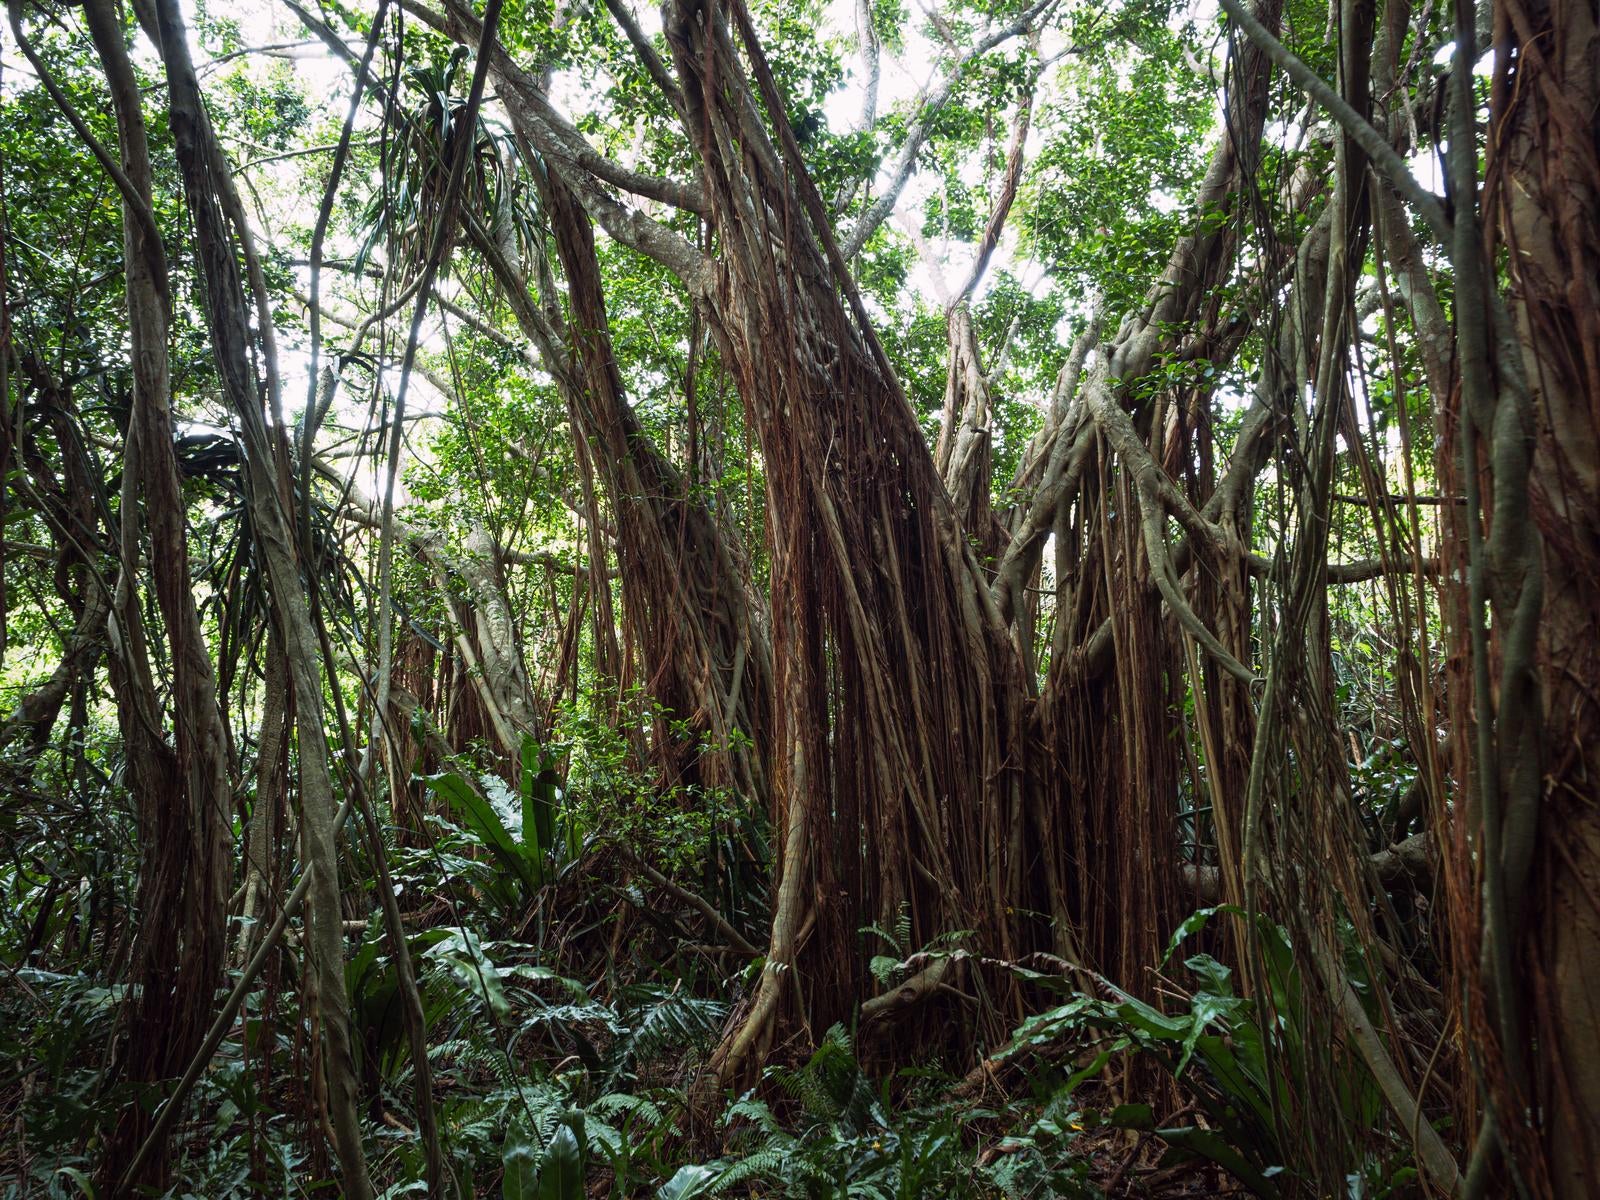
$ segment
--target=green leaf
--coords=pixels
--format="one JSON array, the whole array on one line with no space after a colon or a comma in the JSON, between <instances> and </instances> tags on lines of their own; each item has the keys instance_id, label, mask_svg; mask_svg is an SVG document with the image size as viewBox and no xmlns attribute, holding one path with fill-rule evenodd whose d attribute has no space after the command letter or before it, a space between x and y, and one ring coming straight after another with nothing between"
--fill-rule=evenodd
<instances>
[{"instance_id":1,"label":"green leaf","mask_svg":"<svg viewBox=\"0 0 1600 1200\"><path fill-rule=\"evenodd\" d=\"M1175 1077L1181 1075L1194 1052L1197 1042L1214 1021L1230 1017L1242 1007L1246 1006L1247 1002L1231 996L1220 996L1201 991L1193 997L1190 1018L1190 1026L1183 1039L1183 1050L1174 1072Z\"/></svg>"},{"instance_id":2,"label":"green leaf","mask_svg":"<svg viewBox=\"0 0 1600 1200\"><path fill-rule=\"evenodd\" d=\"M524 852L537 855L542 862L555 845L555 821L560 781L548 757L531 735L524 735L521 748L520 786L522 805L523 827L522 832Z\"/></svg>"},{"instance_id":3,"label":"green leaf","mask_svg":"<svg viewBox=\"0 0 1600 1200\"><path fill-rule=\"evenodd\" d=\"M502 1200L537 1200L539 1150L526 1129L514 1123L507 1132L503 1153L503 1165Z\"/></svg>"},{"instance_id":4,"label":"green leaf","mask_svg":"<svg viewBox=\"0 0 1600 1200\"><path fill-rule=\"evenodd\" d=\"M463 823L504 867L516 875L530 890L542 881L539 863L525 854L522 846L511 835L492 806L461 776L452 772L426 777L427 786L447 802Z\"/></svg>"},{"instance_id":5,"label":"green leaf","mask_svg":"<svg viewBox=\"0 0 1600 1200\"><path fill-rule=\"evenodd\" d=\"M1245 910L1235 905L1217 905L1198 909L1184 920L1173 933L1160 965L1164 966L1174 955L1183 941L1203 929L1213 915L1220 913L1239 916L1245 916Z\"/></svg>"},{"instance_id":6,"label":"green leaf","mask_svg":"<svg viewBox=\"0 0 1600 1200\"><path fill-rule=\"evenodd\" d=\"M1074 1072L1057 1092L1057 1096L1069 1095L1087 1079L1098 1076L1115 1054L1125 1047L1123 1040L1119 1039L1112 1046L1103 1050L1087 1065Z\"/></svg>"},{"instance_id":7,"label":"green leaf","mask_svg":"<svg viewBox=\"0 0 1600 1200\"><path fill-rule=\"evenodd\" d=\"M1258 1196L1271 1200L1275 1200L1279 1193L1270 1180L1247 1161L1242 1154L1215 1132L1194 1127L1156 1129L1156 1135L1169 1144L1191 1154L1210 1160L1226 1170Z\"/></svg>"},{"instance_id":8,"label":"green leaf","mask_svg":"<svg viewBox=\"0 0 1600 1200\"><path fill-rule=\"evenodd\" d=\"M477 936L469 930L447 927L442 937L424 952L424 956L441 963L471 992L486 1002L497 1018L503 1019L510 1015L511 1005L501 982L501 970L486 955Z\"/></svg>"},{"instance_id":9,"label":"green leaf","mask_svg":"<svg viewBox=\"0 0 1600 1200\"><path fill-rule=\"evenodd\" d=\"M64 1166L57 1169L56 1175L66 1177L78 1188L82 1195L92 1200L97 1195L88 1176L76 1167Z\"/></svg>"},{"instance_id":10,"label":"green leaf","mask_svg":"<svg viewBox=\"0 0 1600 1200\"><path fill-rule=\"evenodd\" d=\"M1219 996L1230 997L1234 995L1232 983L1233 971L1209 955L1199 954L1185 960L1185 966L1202 980L1206 991Z\"/></svg>"},{"instance_id":11,"label":"green leaf","mask_svg":"<svg viewBox=\"0 0 1600 1200\"><path fill-rule=\"evenodd\" d=\"M708 1165L690 1164L682 1167L665 1183L659 1188L657 1194L658 1200L690 1200L710 1194L712 1187L721 1174L718 1170Z\"/></svg>"},{"instance_id":12,"label":"green leaf","mask_svg":"<svg viewBox=\"0 0 1600 1200\"><path fill-rule=\"evenodd\" d=\"M1183 1040L1191 1030L1191 1022L1187 1017L1173 1018L1136 999L1129 998L1117 1004L1114 1009L1117 1016L1130 1026L1162 1040Z\"/></svg>"},{"instance_id":13,"label":"green leaf","mask_svg":"<svg viewBox=\"0 0 1600 1200\"><path fill-rule=\"evenodd\" d=\"M1129 1103L1116 1106L1106 1119L1108 1124L1120 1128L1141 1131L1153 1131L1156 1125L1153 1110L1149 1104Z\"/></svg>"},{"instance_id":14,"label":"green leaf","mask_svg":"<svg viewBox=\"0 0 1600 1200\"><path fill-rule=\"evenodd\" d=\"M1273 1119L1271 1099L1263 1071L1252 1068L1236 1051L1243 1050L1245 1060L1259 1053L1259 1039L1253 1026L1245 1024L1238 1027L1230 1048L1229 1040L1215 1035L1203 1035L1196 1040L1198 1053L1214 1076L1218 1087L1231 1103L1248 1107L1263 1128L1272 1129Z\"/></svg>"},{"instance_id":15,"label":"green leaf","mask_svg":"<svg viewBox=\"0 0 1600 1200\"><path fill-rule=\"evenodd\" d=\"M538 1200L585 1200L583 1150L573 1124L564 1122L553 1136L547 1149L545 1161L539 1175Z\"/></svg>"},{"instance_id":16,"label":"green leaf","mask_svg":"<svg viewBox=\"0 0 1600 1200\"><path fill-rule=\"evenodd\" d=\"M869 960L869 971L880 984L887 984L896 972L899 966L899 960L890 956L876 955Z\"/></svg>"}]
</instances>

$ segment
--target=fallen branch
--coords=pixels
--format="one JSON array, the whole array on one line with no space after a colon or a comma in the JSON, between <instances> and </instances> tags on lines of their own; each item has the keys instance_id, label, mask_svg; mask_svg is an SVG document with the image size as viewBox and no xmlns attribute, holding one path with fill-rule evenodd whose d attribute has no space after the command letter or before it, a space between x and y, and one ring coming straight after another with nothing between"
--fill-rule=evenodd
<instances>
[{"instance_id":1,"label":"fallen branch","mask_svg":"<svg viewBox=\"0 0 1600 1200\"><path fill-rule=\"evenodd\" d=\"M731 947L740 953L753 958L762 956L763 952L746 938L704 898L689 890L682 887L631 853L623 851L640 873L653 884L689 906L709 921L728 941Z\"/></svg>"},{"instance_id":2,"label":"fallen branch","mask_svg":"<svg viewBox=\"0 0 1600 1200\"><path fill-rule=\"evenodd\" d=\"M971 957L967 951L955 951L936 958L925 968L888 992L868 1000L861 1005L860 1015L863 1026L882 1019L896 1012L921 1004L938 992L953 963Z\"/></svg>"}]
</instances>

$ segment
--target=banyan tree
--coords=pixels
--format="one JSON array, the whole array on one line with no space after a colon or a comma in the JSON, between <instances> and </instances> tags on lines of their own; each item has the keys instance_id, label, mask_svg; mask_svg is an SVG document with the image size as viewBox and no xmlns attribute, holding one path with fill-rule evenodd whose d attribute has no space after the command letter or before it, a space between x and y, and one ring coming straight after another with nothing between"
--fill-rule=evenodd
<instances>
[{"instance_id":1,"label":"banyan tree","mask_svg":"<svg viewBox=\"0 0 1600 1200\"><path fill-rule=\"evenodd\" d=\"M393 0L361 13L288 1L280 17L341 82L332 143L307 149L306 220L273 228L178 0L89 0L70 14L11 0L11 29L39 107L65 123L117 217L117 337L92 368L57 350L7 288L5 504L52 533L59 659L14 702L0 739L17 796L43 786L53 730L113 713L139 849L131 934L106 970L128 988L107 1070L166 1101L123 1109L94 1168L107 1191L166 1183L165 1148L186 1098L283 944L295 950L316 1114L346 1195L375 1195L353 964L353 889L385 932L428 1191L452 1189L436 1106L413 898L390 877L429 845L446 794L477 813L521 787L522 838L568 788L546 746L578 707L620 733L617 756L672 796L726 798L737 812L698 880L625 846L604 863L672 899L757 966L721 988L729 1007L690 1087L700 1116L847 1025L863 1063L887 1071L934 1057L980 1087L1018 1051L1012 1032L1059 992L1163 1004L1174 929L1203 932L1271 1027L1323 1031L1274 1043L1271 1121L1307 1196L1344 1188L1353 1148L1384 1137L1406 1148L1422 1194L1587 1197L1600 1185L1600 906L1600 27L1592 4L1224 1L1184 34L1172 6L1029 0L928 7L916 88L881 99L884 65L919 18L864 0L817 67L785 6L725 0L550 5ZM1359 586L1383 633L1383 714L1352 718L1346 591ZM557 921L565 876L529 867L516 938ZM470 410L511 378L540 416L516 439ZM50 275L16 221L46 222L32 174L6 242L35 287ZM362 390L372 399L364 484L335 435ZM213 559L192 528L201 484L237 539ZM1097 1062L1118 1098L1166 1086L1120 1054ZM1354 1073L1382 1102L1364 1126L1328 1100ZM464 432L441 451L411 445L432 401ZM1378 726L1406 778L1382 797L1371 786ZM199 453L184 389L225 414ZM450 454L470 465L478 488L426 490ZM1058 308L1044 321L1018 278L1026 259ZM121 389L115 425L100 425L90 387ZM438 783L470 754L486 765L482 782ZM1159 114L1190 113L1187 143ZM831 88L860 110L818 109Z\"/></svg>"}]
</instances>

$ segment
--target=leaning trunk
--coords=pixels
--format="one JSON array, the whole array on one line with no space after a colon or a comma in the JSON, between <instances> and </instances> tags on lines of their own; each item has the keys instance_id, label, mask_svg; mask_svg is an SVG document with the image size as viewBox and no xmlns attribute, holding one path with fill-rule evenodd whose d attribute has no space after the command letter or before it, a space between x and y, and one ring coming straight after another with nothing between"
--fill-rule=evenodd
<instances>
[{"instance_id":1,"label":"leaning trunk","mask_svg":"<svg viewBox=\"0 0 1600 1200\"><path fill-rule=\"evenodd\" d=\"M138 89L115 8L105 0L88 4L88 23L111 87L128 190L123 198L125 270L133 357L134 395L125 465L142 498L158 605L166 630L173 679L174 746L170 750L158 735L160 717L143 655L133 654L121 676L138 709L122 726L140 726L129 746L140 815L141 864L138 907L143 922L134 950L133 976L137 990L129 1027L128 1068L132 1080L151 1083L178 1074L196 1048L209 1019L224 957L228 858L231 836L227 746L210 661L189 580L184 507L173 448L168 341L170 302L165 256L152 217L150 162ZM115 1164L137 1146L149 1128L147 1109L130 1104L109 1148L106 1162ZM140 507L123 505L123 547L134 546ZM135 555L125 555L118 596L131 600ZM118 605L125 633L134 635L135 604ZM159 1183L164 1168L155 1154L146 1183Z\"/></svg>"},{"instance_id":2,"label":"leaning trunk","mask_svg":"<svg viewBox=\"0 0 1600 1200\"><path fill-rule=\"evenodd\" d=\"M321 1028L322 1072L345 1194L363 1200L372 1195L360 1134L356 1083L347 1019L333 778L325 728L321 651L296 552L285 482L290 474L276 452L284 450L281 429L270 432L265 420L260 364L272 389L277 371L268 340L270 313L264 312L260 335L250 332L253 314L240 272L238 253L254 261L242 212L202 101L177 0L156 0L158 39L169 88L170 120L204 276L206 317L224 393L240 425L248 501L289 671L295 716L300 783L302 860L313 876L308 896L311 968L307 984Z\"/></svg>"}]
</instances>

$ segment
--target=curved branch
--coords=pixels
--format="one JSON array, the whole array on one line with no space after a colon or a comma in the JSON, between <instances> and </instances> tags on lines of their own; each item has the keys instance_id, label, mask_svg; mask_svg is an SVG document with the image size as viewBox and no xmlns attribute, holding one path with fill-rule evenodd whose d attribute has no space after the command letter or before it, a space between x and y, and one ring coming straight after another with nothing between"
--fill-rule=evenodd
<instances>
[{"instance_id":1,"label":"curved branch","mask_svg":"<svg viewBox=\"0 0 1600 1200\"><path fill-rule=\"evenodd\" d=\"M990 216L981 239L978 253L963 286L958 290L956 303L968 298L981 280L996 248L1019 189L1024 163L1024 150L1032 114L1033 92L1030 88L1023 96L1013 123L1010 145L999 192L992 204Z\"/></svg>"},{"instance_id":2,"label":"curved branch","mask_svg":"<svg viewBox=\"0 0 1600 1200\"><path fill-rule=\"evenodd\" d=\"M646 72L668 100L680 118L685 114L686 108L682 91L666 68L660 57L622 0L605 0L606 7L623 30Z\"/></svg>"},{"instance_id":3,"label":"curved branch","mask_svg":"<svg viewBox=\"0 0 1600 1200\"><path fill-rule=\"evenodd\" d=\"M1250 13L1240 0L1220 0L1221 6L1258 48L1294 82L1335 119L1369 158L1373 165L1396 190L1413 205L1442 243L1449 244L1452 225L1439 198L1423 188L1387 139L1302 61L1290 51Z\"/></svg>"},{"instance_id":4,"label":"curved branch","mask_svg":"<svg viewBox=\"0 0 1600 1200\"><path fill-rule=\"evenodd\" d=\"M683 210L704 214L709 210L703 192L680 182L635 172L598 153L568 120L551 105L536 79L514 61L504 49L496 45L489 56L491 68L502 89L501 97L517 130L573 190L593 217L613 238L666 266L693 288L699 284L704 273L704 258L693 245L663 223L625 206L599 186L600 181ZM469 7L457 0L445 0L449 14L443 17L414 0L403 0L406 9L447 35L475 48L481 39L481 26Z\"/></svg>"},{"instance_id":5,"label":"curved branch","mask_svg":"<svg viewBox=\"0 0 1600 1200\"><path fill-rule=\"evenodd\" d=\"M1059 0L1040 0L1007 25L993 31L956 59L937 83L925 87L918 97L918 112L908 127L905 139L889 171L889 185L844 238L841 248L845 261L850 261L893 211L913 171L917 157L932 131L933 123L950 99L969 65L978 58L1011 39L1028 32Z\"/></svg>"},{"instance_id":6,"label":"curved branch","mask_svg":"<svg viewBox=\"0 0 1600 1200\"><path fill-rule=\"evenodd\" d=\"M113 181L133 217L145 235L157 245L161 245L161 236L150 205L122 168L118 158L94 135L69 99L56 83L53 76L24 33L22 23L22 9L20 0L8 0L7 6L10 25L20 48L53 101L81 140Z\"/></svg>"},{"instance_id":7,"label":"curved branch","mask_svg":"<svg viewBox=\"0 0 1600 1200\"><path fill-rule=\"evenodd\" d=\"M1392 571L1413 570L1414 566L1409 560L1404 562L1390 562L1377 558L1369 558L1346 563L1328 563L1325 568L1326 580L1329 585L1361 583L1374 579ZM1279 572L1279 567L1266 557L1252 552L1247 555L1247 565L1252 575L1269 578ZM1423 575L1437 577L1441 570L1441 561L1437 556L1420 560Z\"/></svg>"},{"instance_id":8,"label":"curved branch","mask_svg":"<svg viewBox=\"0 0 1600 1200\"><path fill-rule=\"evenodd\" d=\"M1220 540L1219 531L1197 511L1153 457L1135 429L1131 417L1116 401L1101 372L1085 390L1085 401L1094 421L1117 455L1132 474L1142 494L1147 493L1176 518L1181 526L1198 540L1215 544Z\"/></svg>"}]
</instances>

